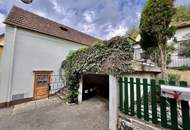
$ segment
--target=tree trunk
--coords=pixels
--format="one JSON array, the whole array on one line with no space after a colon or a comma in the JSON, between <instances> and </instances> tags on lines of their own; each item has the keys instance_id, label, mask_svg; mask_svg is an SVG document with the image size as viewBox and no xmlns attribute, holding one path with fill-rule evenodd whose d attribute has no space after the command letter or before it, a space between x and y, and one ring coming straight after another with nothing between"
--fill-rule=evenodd
<instances>
[{"instance_id":1,"label":"tree trunk","mask_svg":"<svg viewBox=\"0 0 190 130\"><path fill-rule=\"evenodd\" d=\"M167 44L163 44L165 45L159 46L160 53L161 65L161 78L166 81L167 79L167 54L166 50L167 52L166 45Z\"/></svg>"},{"instance_id":2,"label":"tree trunk","mask_svg":"<svg viewBox=\"0 0 190 130\"><path fill-rule=\"evenodd\" d=\"M168 80L167 69L167 43L165 43L163 49L164 53L163 51L164 55L164 80L168 81L166 80Z\"/></svg>"}]
</instances>

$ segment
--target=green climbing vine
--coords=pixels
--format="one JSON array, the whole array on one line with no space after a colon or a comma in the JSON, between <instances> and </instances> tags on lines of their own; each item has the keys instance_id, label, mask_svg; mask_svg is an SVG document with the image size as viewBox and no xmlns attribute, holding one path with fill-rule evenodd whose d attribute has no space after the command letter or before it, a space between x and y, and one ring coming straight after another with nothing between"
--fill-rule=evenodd
<instances>
[{"instance_id":1,"label":"green climbing vine","mask_svg":"<svg viewBox=\"0 0 190 130\"><path fill-rule=\"evenodd\" d=\"M128 38L122 37L115 37L110 40L106 41L98 41L94 44L92 46L86 47L70 53L67 57L66 60L63 61L62 65L62 69L64 69L64 73L66 80L66 84L68 87L69 92L68 97L68 102L77 102L78 91L80 79L83 74L92 73L94 74L99 73L111 75L118 76L127 72L132 72L133 70L131 66L131 61L133 58L133 50L130 43L129 42Z\"/></svg>"}]
</instances>

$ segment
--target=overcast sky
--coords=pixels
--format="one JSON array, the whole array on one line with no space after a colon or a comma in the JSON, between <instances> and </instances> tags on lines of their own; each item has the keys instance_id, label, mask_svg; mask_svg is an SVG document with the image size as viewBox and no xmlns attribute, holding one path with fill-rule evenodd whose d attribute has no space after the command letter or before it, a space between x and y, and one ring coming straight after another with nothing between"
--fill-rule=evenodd
<instances>
[{"instance_id":1,"label":"overcast sky","mask_svg":"<svg viewBox=\"0 0 190 130\"><path fill-rule=\"evenodd\" d=\"M2 23L13 5L15 5L42 16L51 19L60 23L76 29L96 37L102 39L108 39L114 36L119 35L123 35L133 27L138 27L139 24L140 14L146 1L147 0L33 0L33 3L29 5L23 3L18 0L0 0L0 34L4 32L5 25ZM190 0L177 0L175 5L190 5Z\"/></svg>"}]
</instances>

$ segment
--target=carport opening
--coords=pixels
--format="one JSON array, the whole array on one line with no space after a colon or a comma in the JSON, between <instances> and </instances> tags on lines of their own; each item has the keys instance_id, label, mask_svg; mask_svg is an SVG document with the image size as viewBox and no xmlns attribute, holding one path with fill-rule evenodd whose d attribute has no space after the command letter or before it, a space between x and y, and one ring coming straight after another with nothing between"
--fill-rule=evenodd
<instances>
[{"instance_id":1,"label":"carport opening","mask_svg":"<svg viewBox=\"0 0 190 130\"><path fill-rule=\"evenodd\" d=\"M86 75L83 75L83 92L82 96L83 95L82 99L85 100L89 99L96 96L99 97L109 100L109 77L108 75L96 74L90 74Z\"/></svg>"}]
</instances>

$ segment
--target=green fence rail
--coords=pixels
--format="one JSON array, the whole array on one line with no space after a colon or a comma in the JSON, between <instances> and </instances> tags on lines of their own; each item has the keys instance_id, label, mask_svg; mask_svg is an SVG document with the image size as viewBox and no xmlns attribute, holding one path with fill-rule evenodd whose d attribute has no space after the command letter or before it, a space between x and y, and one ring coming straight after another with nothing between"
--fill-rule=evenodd
<instances>
[{"instance_id":1,"label":"green fence rail","mask_svg":"<svg viewBox=\"0 0 190 130\"><path fill-rule=\"evenodd\" d=\"M188 101L178 101L160 96L161 94L161 88L160 86L165 83L163 80L157 81L153 79L152 78L149 82L147 79L131 78L125 77L119 79L119 107L121 112L130 116L135 116L140 119L146 121L150 121L154 124L160 125L160 126L164 128L168 128L174 130L190 130L189 104ZM178 83L179 86L183 87L187 87L187 82L183 81L177 82L173 81L169 81L169 85L175 86Z\"/></svg>"}]
</instances>

